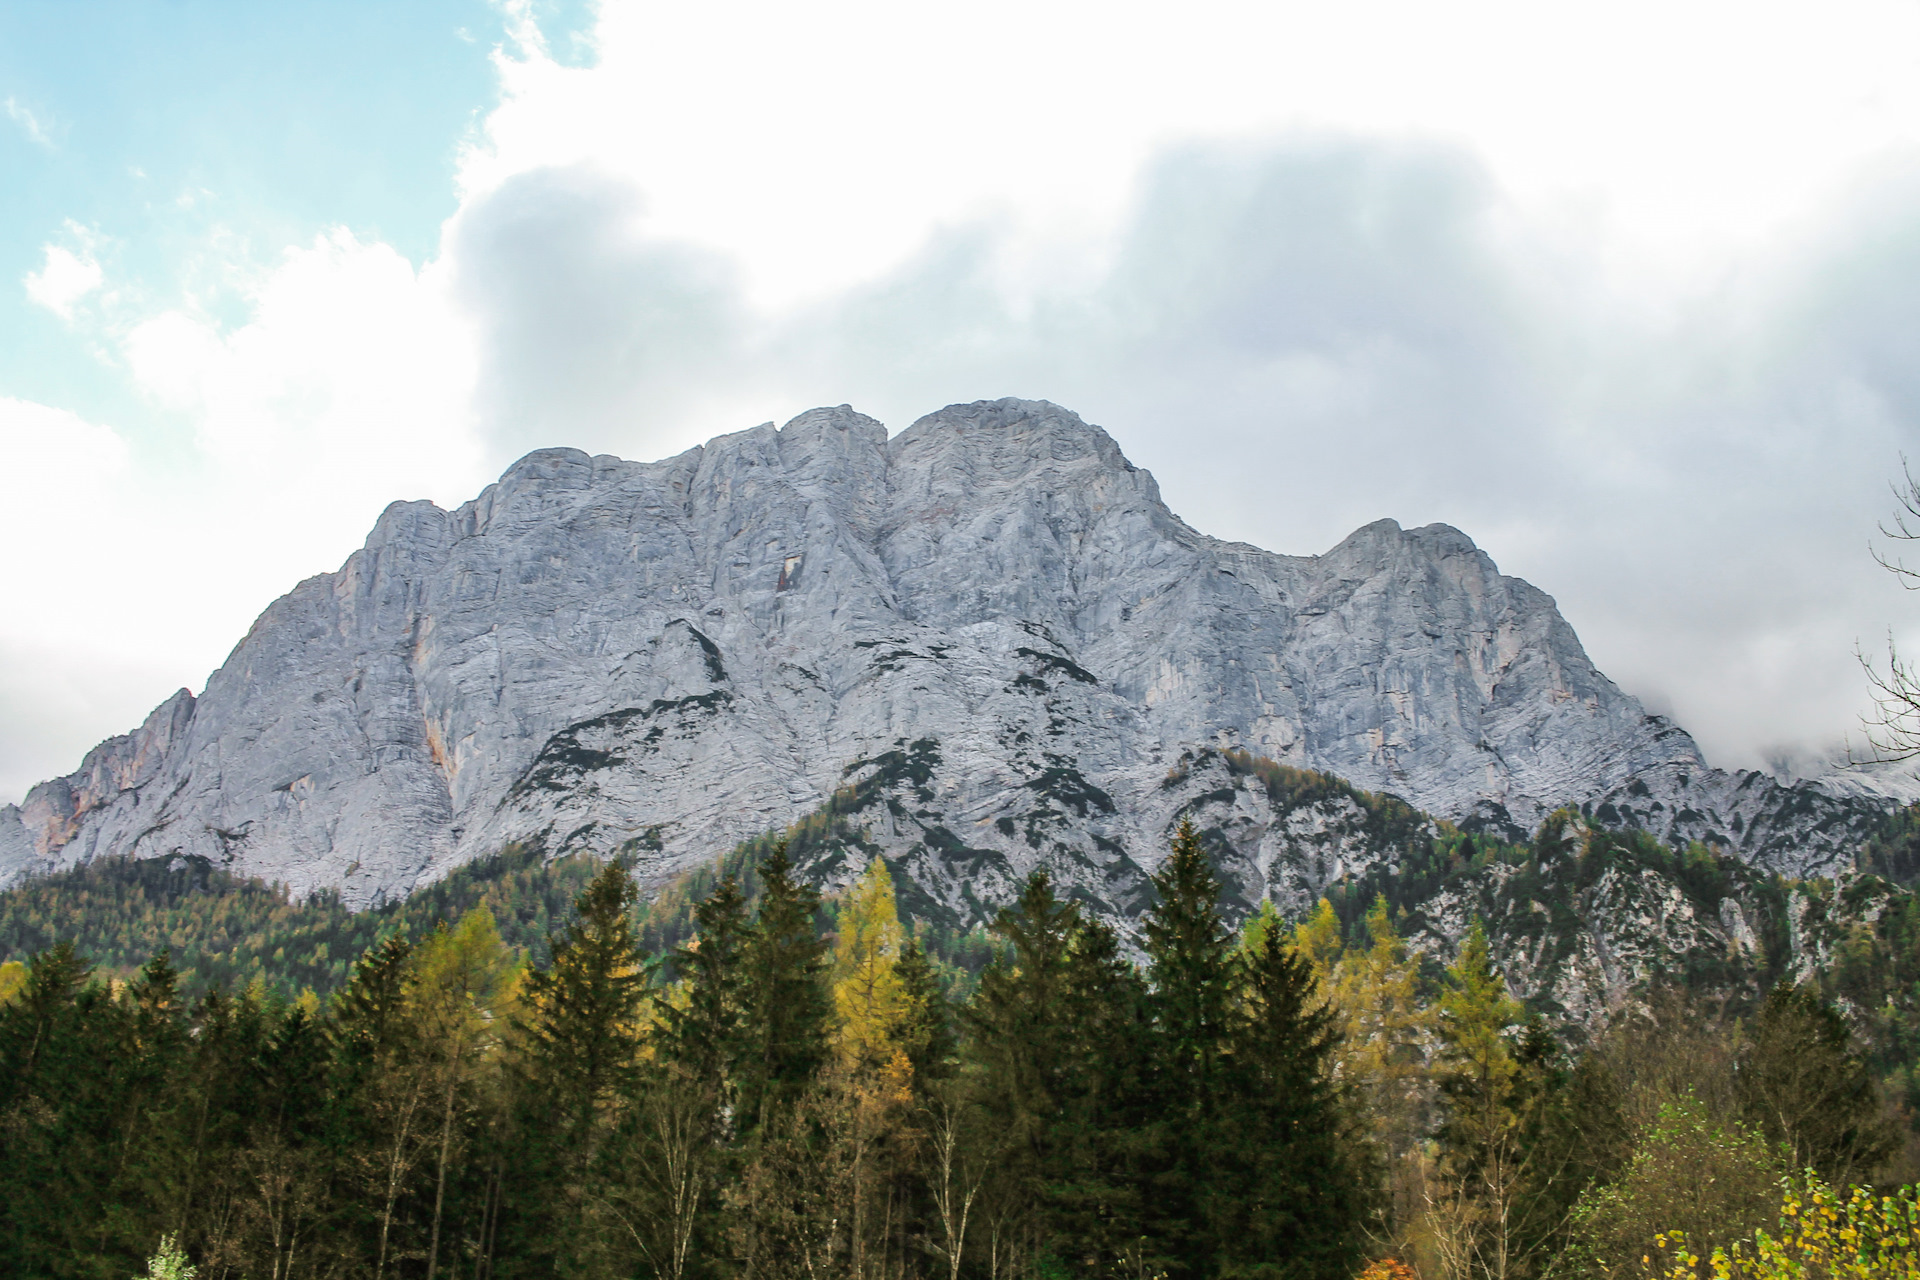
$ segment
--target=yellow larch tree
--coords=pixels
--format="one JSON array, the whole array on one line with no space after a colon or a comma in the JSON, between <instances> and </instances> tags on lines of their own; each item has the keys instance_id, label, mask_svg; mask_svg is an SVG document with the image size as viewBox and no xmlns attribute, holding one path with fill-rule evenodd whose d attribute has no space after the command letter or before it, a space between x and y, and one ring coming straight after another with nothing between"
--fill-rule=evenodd
<instances>
[{"instance_id":1,"label":"yellow larch tree","mask_svg":"<svg viewBox=\"0 0 1920 1280\"><path fill-rule=\"evenodd\" d=\"M1296 944L1315 956L1335 957L1332 990L1344 1034L1339 1073L1357 1091L1387 1159L1392 1219L1399 1224L1412 1222L1426 1197L1426 1166L1420 1148L1428 1130L1435 1096L1426 1065L1435 1047L1434 1012L1422 1001L1419 980L1420 956L1409 949L1396 930L1386 901L1378 897L1366 917L1369 945L1338 952L1338 922L1327 904L1305 927L1306 940Z\"/></svg>"},{"instance_id":2,"label":"yellow larch tree","mask_svg":"<svg viewBox=\"0 0 1920 1280\"><path fill-rule=\"evenodd\" d=\"M910 996L896 969L905 937L898 916L892 880L884 861L876 857L850 890L838 913L831 985L837 1019L839 1147L852 1184L851 1263L854 1276L886 1273L896 1212L897 1179L891 1171L904 1154L905 1123L912 1098L913 1071L903 1041L913 1013Z\"/></svg>"},{"instance_id":3,"label":"yellow larch tree","mask_svg":"<svg viewBox=\"0 0 1920 1280\"><path fill-rule=\"evenodd\" d=\"M892 880L883 860L877 857L851 888L838 914L831 989L839 1024L839 1044L843 1057L853 1065L877 1066L885 1063L897 1052L897 1032L908 1019L907 996L895 970L905 936L898 917Z\"/></svg>"},{"instance_id":4,"label":"yellow larch tree","mask_svg":"<svg viewBox=\"0 0 1920 1280\"><path fill-rule=\"evenodd\" d=\"M1331 985L1335 970L1341 959L1344 949L1340 923L1331 902L1323 896L1309 918L1294 927L1293 949L1309 961L1318 980L1324 985Z\"/></svg>"}]
</instances>

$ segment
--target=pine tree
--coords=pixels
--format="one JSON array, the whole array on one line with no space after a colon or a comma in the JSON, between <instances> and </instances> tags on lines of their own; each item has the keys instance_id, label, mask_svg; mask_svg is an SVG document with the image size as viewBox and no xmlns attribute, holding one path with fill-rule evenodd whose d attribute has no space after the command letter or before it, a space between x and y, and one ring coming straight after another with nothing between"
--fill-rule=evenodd
<instances>
[{"instance_id":1,"label":"pine tree","mask_svg":"<svg viewBox=\"0 0 1920 1280\"><path fill-rule=\"evenodd\" d=\"M1201 1219L1213 1168L1212 1149L1220 1140L1220 1103L1235 999L1240 979L1233 953L1233 936L1218 912L1220 888L1190 821L1181 822L1167 860L1151 880L1159 898L1144 921L1145 949L1148 954L1160 1152L1149 1203L1155 1217L1148 1226L1173 1275L1205 1275L1211 1270Z\"/></svg>"},{"instance_id":2,"label":"pine tree","mask_svg":"<svg viewBox=\"0 0 1920 1280\"><path fill-rule=\"evenodd\" d=\"M709 1095L714 1116L732 1107L735 1080L745 1048L742 1043L743 959L748 930L746 903L736 877L726 876L694 909L695 938L673 953L672 962L682 988L682 1003L663 1005L662 1055L684 1071L694 1086Z\"/></svg>"},{"instance_id":3,"label":"pine tree","mask_svg":"<svg viewBox=\"0 0 1920 1280\"><path fill-rule=\"evenodd\" d=\"M958 1045L951 1008L934 969L916 938L906 941L896 967L904 1011L897 1035L911 1066L916 1089L924 1093L926 1086L951 1075Z\"/></svg>"},{"instance_id":4,"label":"pine tree","mask_svg":"<svg viewBox=\"0 0 1920 1280\"><path fill-rule=\"evenodd\" d=\"M1167 861L1151 880L1159 898L1144 920L1145 949L1149 958L1156 1036L1170 1104L1185 1112L1203 1103L1225 1049L1236 976L1232 956L1233 937L1219 914L1219 882L1209 867L1199 839L1190 822L1182 820Z\"/></svg>"},{"instance_id":5,"label":"pine tree","mask_svg":"<svg viewBox=\"0 0 1920 1280\"><path fill-rule=\"evenodd\" d=\"M984 1133L992 1146L989 1162L994 1176L982 1191L981 1216L989 1253L1000 1272L1010 1254L1027 1256L1051 1243L1053 1214L1048 1182L1059 1167L1066 1105L1077 1086L1078 1051L1071 1022L1073 945L1080 927L1077 906L1056 897L1048 872L1039 868L1027 878L1014 905L999 912L992 929L1009 943L1011 954L990 963L965 1013Z\"/></svg>"},{"instance_id":6,"label":"pine tree","mask_svg":"<svg viewBox=\"0 0 1920 1280\"><path fill-rule=\"evenodd\" d=\"M1207 1249L1222 1277L1345 1278L1359 1259L1374 1167L1369 1143L1350 1120L1349 1100L1333 1078L1339 1037L1336 1014L1324 1000L1310 961L1293 948L1282 929L1268 928L1244 951L1246 999L1233 1028L1230 1064L1212 1156L1213 1164L1206 1202Z\"/></svg>"},{"instance_id":7,"label":"pine tree","mask_svg":"<svg viewBox=\"0 0 1920 1280\"><path fill-rule=\"evenodd\" d=\"M328 1030L331 1052L327 1145L334 1178L355 1190L343 1197L340 1249L360 1264L384 1272L383 1256L390 1241L393 1215L411 1165L411 1152L417 1145L418 1095L404 1075L413 1044L406 1014L414 947L397 934L368 949L355 963L352 978L333 999Z\"/></svg>"},{"instance_id":8,"label":"pine tree","mask_svg":"<svg viewBox=\"0 0 1920 1280\"><path fill-rule=\"evenodd\" d=\"M572 1274L583 1270L582 1258L597 1246L596 1215L601 1204L598 1162L606 1137L621 1123L621 1109L635 1087L650 975L646 957L637 944L633 919L637 889L625 866L609 862L578 897L574 923L551 941L552 965L525 973L520 1012L513 1025L512 1079L515 1119L502 1156L509 1162L503 1177L510 1196L501 1233L507 1237L500 1270L530 1274Z\"/></svg>"},{"instance_id":9,"label":"pine tree","mask_svg":"<svg viewBox=\"0 0 1920 1280\"><path fill-rule=\"evenodd\" d=\"M758 915L748 933L742 956L744 1024L749 1043L741 1064L740 1099L743 1126L762 1127L793 1105L827 1059L831 1008L825 980L825 949L813 922L819 903L816 891L795 881L783 840L759 866L763 889Z\"/></svg>"},{"instance_id":10,"label":"pine tree","mask_svg":"<svg viewBox=\"0 0 1920 1280\"><path fill-rule=\"evenodd\" d=\"M990 1081L985 1095L1010 1143L1037 1160L1068 1088L1073 1052L1066 1015L1071 948L1079 926L1077 907L1056 897L1048 873L1041 868L1028 877L1014 906L998 913L993 930L1012 945L1011 964L996 959L983 974L968 1014L975 1030L974 1049Z\"/></svg>"},{"instance_id":11,"label":"pine tree","mask_svg":"<svg viewBox=\"0 0 1920 1280\"><path fill-rule=\"evenodd\" d=\"M1077 920L1069 941L1059 1031L1065 1046L1060 1112L1054 1122L1045 1169L1051 1249L1087 1273L1150 1274L1166 1266L1164 1243L1156 1234L1153 1175L1166 1148L1151 995L1142 975L1123 953L1117 933L1102 921Z\"/></svg>"},{"instance_id":12,"label":"pine tree","mask_svg":"<svg viewBox=\"0 0 1920 1280\"><path fill-rule=\"evenodd\" d=\"M16 999L0 1008L0 1104L11 1105L34 1089L51 1047L74 1011L75 1005L93 970L90 964L76 953L72 942L62 941L47 951L32 955L26 967L26 977Z\"/></svg>"},{"instance_id":13,"label":"pine tree","mask_svg":"<svg viewBox=\"0 0 1920 1280\"><path fill-rule=\"evenodd\" d=\"M817 932L818 893L795 880L784 840L759 865L763 896L742 953L744 1053L740 1073L741 1170L728 1190L735 1249L748 1274L805 1274L846 1243L843 1230L853 1194L845 1152L830 1139L844 1124L840 1096L817 1086L829 1056L832 1011L825 946Z\"/></svg>"},{"instance_id":14,"label":"pine tree","mask_svg":"<svg viewBox=\"0 0 1920 1280\"><path fill-rule=\"evenodd\" d=\"M584 1167L596 1143L602 1110L630 1084L636 1063L649 980L647 958L637 945L632 918L638 890L623 864L611 861L595 877L576 903L577 918L562 937L553 939L550 967L530 970L524 978L524 1010L517 1026L521 1067L529 1084L544 1094L576 1172Z\"/></svg>"},{"instance_id":15,"label":"pine tree","mask_svg":"<svg viewBox=\"0 0 1920 1280\"><path fill-rule=\"evenodd\" d=\"M91 965L63 942L29 958L25 985L13 1001L0 1008L0 1116L0 1193L7 1208L0 1245L0 1273L60 1277L83 1274L99 1264L98 1207L107 1188L101 1174L110 1168L116 1142L115 1054L124 1042L118 1009L104 984L92 981Z\"/></svg>"}]
</instances>

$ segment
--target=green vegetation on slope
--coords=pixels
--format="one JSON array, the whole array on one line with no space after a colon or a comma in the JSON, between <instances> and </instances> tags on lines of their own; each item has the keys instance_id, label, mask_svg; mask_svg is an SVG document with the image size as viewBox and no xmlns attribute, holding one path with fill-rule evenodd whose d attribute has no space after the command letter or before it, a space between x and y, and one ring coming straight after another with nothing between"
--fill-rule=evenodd
<instances>
[{"instance_id":1,"label":"green vegetation on slope","mask_svg":"<svg viewBox=\"0 0 1920 1280\"><path fill-rule=\"evenodd\" d=\"M514 847L476 861L405 899L359 913L349 911L331 891L293 902L284 888L236 876L200 857L142 861L106 859L27 882L0 894L0 961L21 961L64 940L106 973L129 978L158 951L170 950L183 991L194 994L213 987L242 988L255 981L288 998L307 988L324 995L345 983L356 960L372 946L396 934L419 935L484 903L493 912L505 943L544 959L549 931L567 918L572 902L600 864L580 855L547 862L537 849Z\"/></svg>"}]
</instances>

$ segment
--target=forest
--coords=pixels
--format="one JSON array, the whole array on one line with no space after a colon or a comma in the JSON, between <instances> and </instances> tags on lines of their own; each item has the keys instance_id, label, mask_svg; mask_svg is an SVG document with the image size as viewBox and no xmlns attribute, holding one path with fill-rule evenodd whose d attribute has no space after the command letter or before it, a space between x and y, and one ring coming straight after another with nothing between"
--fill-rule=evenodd
<instances>
[{"instance_id":1,"label":"forest","mask_svg":"<svg viewBox=\"0 0 1920 1280\"><path fill-rule=\"evenodd\" d=\"M1366 1277L1370 1280L1648 1276L1920 1276L1910 1064L1887 1034L1893 996L1874 1035L1830 984L1781 980L1747 997L1660 981L1582 1044L1513 999L1479 922L1447 958L1412 950L1386 896L1345 919L1330 899L1295 923L1267 905L1231 928L1200 835L1183 826L1153 882L1155 900L1131 942L1035 873L984 938L938 938L903 924L888 866L878 859L831 901L796 876L783 841L761 841L647 906L625 864L575 861L516 897L461 880L383 912L301 915L300 984L276 980L288 951L257 923L285 906L269 893L231 935L254 959L172 955L185 901L126 878L77 882L162 944L135 969L75 928L0 971L0 1272L16 1276L292 1280L296 1277L1033 1278ZM7 927L56 933L80 915L14 898ZM1865 938L1880 983L1920 981ZM528 856L491 869L511 885L537 868Z\"/></svg>"}]
</instances>

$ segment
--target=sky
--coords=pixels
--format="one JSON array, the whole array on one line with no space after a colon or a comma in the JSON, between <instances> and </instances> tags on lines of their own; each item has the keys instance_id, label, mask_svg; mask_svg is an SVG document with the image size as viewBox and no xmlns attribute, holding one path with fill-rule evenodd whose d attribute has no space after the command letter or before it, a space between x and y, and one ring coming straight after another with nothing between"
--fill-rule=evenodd
<instances>
[{"instance_id":1,"label":"sky","mask_svg":"<svg viewBox=\"0 0 1920 1280\"><path fill-rule=\"evenodd\" d=\"M1457 525L1508 571L1551 593L1604 672L1694 733L1714 764L1748 768L1831 752L1871 705L1856 653L1920 643L1920 609L1870 555L1906 454L1920 463L1920 6L1915 3L1226 3L643 3L0 0L0 803L59 773L183 685L197 691L268 602L304 577L339 567L391 499L467 500L524 451L559 444L646 460L821 404L850 403L898 430L947 403L1010 395L1055 400L1106 428L1195 528L1290 553L1319 553L1372 519Z\"/></svg>"}]
</instances>

